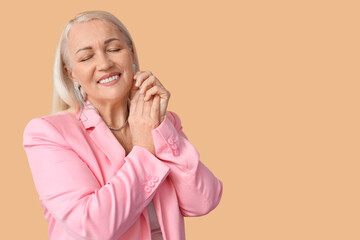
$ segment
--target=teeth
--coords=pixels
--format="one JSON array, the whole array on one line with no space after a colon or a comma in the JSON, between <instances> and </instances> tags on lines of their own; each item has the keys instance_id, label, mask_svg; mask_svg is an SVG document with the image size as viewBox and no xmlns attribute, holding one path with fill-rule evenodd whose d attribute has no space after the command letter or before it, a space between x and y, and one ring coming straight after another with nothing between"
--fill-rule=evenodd
<instances>
[{"instance_id":1,"label":"teeth","mask_svg":"<svg viewBox=\"0 0 360 240\"><path fill-rule=\"evenodd\" d=\"M115 80L120 76L118 75L114 75L114 76L104 79L98 82L101 83L107 83Z\"/></svg>"}]
</instances>

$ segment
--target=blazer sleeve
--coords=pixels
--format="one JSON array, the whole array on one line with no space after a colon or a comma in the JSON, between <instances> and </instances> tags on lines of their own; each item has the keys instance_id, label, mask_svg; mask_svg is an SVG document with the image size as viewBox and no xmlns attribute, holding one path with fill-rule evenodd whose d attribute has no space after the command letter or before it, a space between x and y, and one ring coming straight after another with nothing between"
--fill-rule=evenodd
<instances>
[{"instance_id":1,"label":"blazer sleeve","mask_svg":"<svg viewBox=\"0 0 360 240\"><path fill-rule=\"evenodd\" d=\"M57 129L48 121L42 118L38 118L29 122L25 129L23 142L37 191L41 200L52 215L63 227L68 233L76 239L118 239L135 221L150 202L158 186L162 183L169 173L169 167L144 148L135 145L132 150L125 158L125 163L105 185L101 186L85 162L81 160ZM149 178L155 182L154 186L149 187L146 183Z\"/></svg>"},{"instance_id":2,"label":"blazer sleeve","mask_svg":"<svg viewBox=\"0 0 360 240\"><path fill-rule=\"evenodd\" d=\"M221 181L215 177L211 171L199 160L199 153L190 142L182 130L181 120L176 113L168 111L163 121L156 129L152 130L155 148L156 156L167 164L171 170L169 175L176 190L180 208L184 216L198 216L206 214L215 208L219 204L222 194L223 185Z\"/></svg>"}]
</instances>

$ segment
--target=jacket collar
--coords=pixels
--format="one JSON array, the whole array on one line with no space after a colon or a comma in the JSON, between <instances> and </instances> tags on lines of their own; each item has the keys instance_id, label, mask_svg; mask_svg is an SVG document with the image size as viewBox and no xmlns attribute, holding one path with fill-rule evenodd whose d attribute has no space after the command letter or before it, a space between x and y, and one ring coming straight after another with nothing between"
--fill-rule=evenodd
<instances>
[{"instance_id":1,"label":"jacket collar","mask_svg":"<svg viewBox=\"0 0 360 240\"><path fill-rule=\"evenodd\" d=\"M99 123L103 121L97 109L88 101L86 101L87 104L91 104L83 107L83 111L82 112L79 110L76 115L77 119L79 119L82 123L84 125L85 129L89 129L89 128L97 126Z\"/></svg>"},{"instance_id":2,"label":"jacket collar","mask_svg":"<svg viewBox=\"0 0 360 240\"><path fill-rule=\"evenodd\" d=\"M84 108L82 113L80 117L80 111L75 115L79 120L79 115L82 123L85 129L89 130L89 134L91 138L94 142L104 153L110 161L116 172L124 163L124 160L126 152L122 145L119 142L103 120L98 111L91 105L88 106L84 107Z\"/></svg>"}]
</instances>

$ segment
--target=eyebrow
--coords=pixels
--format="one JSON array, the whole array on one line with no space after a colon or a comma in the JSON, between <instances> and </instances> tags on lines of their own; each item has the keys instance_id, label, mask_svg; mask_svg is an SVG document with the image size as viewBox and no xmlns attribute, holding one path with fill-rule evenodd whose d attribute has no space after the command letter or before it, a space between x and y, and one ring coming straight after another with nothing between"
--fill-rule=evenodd
<instances>
[{"instance_id":1,"label":"eyebrow","mask_svg":"<svg viewBox=\"0 0 360 240\"><path fill-rule=\"evenodd\" d=\"M109 39L104 41L104 43L105 45L113 41L120 41L120 39L116 38L111 38ZM90 50L93 48L90 46L86 47L85 47L77 50L75 54L76 54L81 51L86 50Z\"/></svg>"}]
</instances>

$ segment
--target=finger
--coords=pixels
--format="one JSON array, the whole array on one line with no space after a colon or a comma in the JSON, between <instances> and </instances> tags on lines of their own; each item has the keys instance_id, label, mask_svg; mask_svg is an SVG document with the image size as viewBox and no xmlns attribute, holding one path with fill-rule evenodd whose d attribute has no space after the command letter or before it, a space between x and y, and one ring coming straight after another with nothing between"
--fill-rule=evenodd
<instances>
[{"instance_id":1,"label":"finger","mask_svg":"<svg viewBox=\"0 0 360 240\"><path fill-rule=\"evenodd\" d=\"M137 93L136 91L133 97L130 101L130 112L135 113L136 111L138 101L140 97L140 94L138 90Z\"/></svg>"},{"instance_id":2,"label":"finger","mask_svg":"<svg viewBox=\"0 0 360 240\"><path fill-rule=\"evenodd\" d=\"M135 93L139 90L139 89L140 88L135 86L135 81L137 80L133 80L131 89L129 93L129 96L130 100L134 97Z\"/></svg>"},{"instance_id":3,"label":"finger","mask_svg":"<svg viewBox=\"0 0 360 240\"><path fill-rule=\"evenodd\" d=\"M151 99L148 101L144 102L143 107L144 105L143 110L143 114L145 118L149 119L151 116L151 112L152 104L153 100Z\"/></svg>"},{"instance_id":4,"label":"finger","mask_svg":"<svg viewBox=\"0 0 360 240\"><path fill-rule=\"evenodd\" d=\"M141 94L140 92L139 97L137 103L136 109L136 113L139 115L142 115L143 114L144 104L144 94Z\"/></svg>"},{"instance_id":5,"label":"finger","mask_svg":"<svg viewBox=\"0 0 360 240\"><path fill-rule=\"evenodd\" d=\"M160 120L160 99L159 95L155 95L152 101L151 113L150 114L151 118L156 120L158 123Z\"/></svg>"},{"instance_id":6,"label":"finger","mask_svg":"<svg viewBox=\"0 0 360 240\"><path fill-rule=\"evenodd\" d=\"M137 76L143 72L145 71L140 71L140 70L136 72L135 73L133 77L134 81L137 77Z\"/></svg>"},{"instance_id":7,"label":"finger","mask_svg":"<svg viewBox=\"0 0 360 240\"><path fill-rule=\"evenodd\" d=\"M152 75L145 80L143 82L140 86L140 91L141 93L145 93L148 89L152 87L152 86L159 85L158 83L157 85L158 80L157 79L154 75Z\"/></svg>"},{"instance_id":8,"label":"finger","mask_svg":"<svg viewBox=\"0 0 360 240\"><path fill-rule=\"evenodd\" d=\"M154 86L150 88L150 89L146 91L144 101L146 101L151 98L151 96L156 94L160 96L162 98L166 98L167 94L166 94L167 92L165 88L161 86Z\"/></svg>"},{"instance_id":9,"label":"finger","mask_svg":"<svg viewBox=\"0 0 360 240\"><path fill-rule=\"evenodd\" d=\"M134 78L136 81L135 86L137 87L141 86L141 83L146 79L152 75L153 75L151 71L140 71L135 74Z\"/></svg>"}]
</instances>

